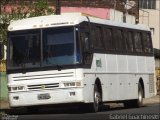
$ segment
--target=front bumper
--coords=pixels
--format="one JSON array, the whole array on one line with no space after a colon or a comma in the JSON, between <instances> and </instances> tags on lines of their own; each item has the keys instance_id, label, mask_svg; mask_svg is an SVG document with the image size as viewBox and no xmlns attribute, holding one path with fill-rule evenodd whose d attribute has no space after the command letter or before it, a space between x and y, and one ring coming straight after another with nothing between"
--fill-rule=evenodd
<instances>
[{"instance_id":1,"label":"front bumper","mask_svg":"<svg viewBox=\"0 0 160 120\"><path fill-rule=\"evenodd\" d=\"M9 98L10 106L13 107L31 106L36 105L43 105L56 104L69 103L84 102L83 95L83 89L81 88L69 88L67 89L56 89L52 90L36 91L20 92L13 93L9 93ZM42 98L43 99L39 99L38 95L40 95L41 94L48 94L50 97L46 99Z\"/></svg>"}]
</instances>

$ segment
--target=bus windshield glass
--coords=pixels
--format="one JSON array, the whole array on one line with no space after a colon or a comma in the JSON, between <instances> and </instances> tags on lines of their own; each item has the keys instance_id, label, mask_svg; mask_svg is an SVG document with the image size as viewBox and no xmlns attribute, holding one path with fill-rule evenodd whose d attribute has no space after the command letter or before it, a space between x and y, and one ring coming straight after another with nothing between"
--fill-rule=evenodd
<instances>
[{"instance_id":1,"label":"bus windshield glass","mask_svg":"<svg viewBox=\"0 0 160 120\"><path fill-rule=\"evenodd\" d=\"M10 33L9 40L9 61L8 68L12 69L15 68L27 68L36 67L40 66L40 31L38 30L27 30L25 31L17 31Z\"/></svg>"},{"instance_id":2,"label":"bus windshield glass","mask_svg":"<svg viewBox=\"0 0 160 120\"><path fill-rule=\"evenodd\" d=\"M9 33L9 44L8 65L8 69L17 69L45 67L50 66L54 67L55 66L72 65L78 63L79 63L79 58L77 61L76 52L76 48L80 48L76 46L76 39L75 41L76 36L75 31L75 27L60 27L58 28L47 28L36 30L32 30L14 31Z\"/></svg>"},{"instance_id":3,"label":"bus windshield glass","mask_svg":"<svg viewBox=\"0 0 160 120\"><path fill-rule=\"evenodd\" d=\"M67 27L65 28L49 28L44 30L43 33L43 64L44 66L57 65L67 65L74 64L75 62L74 47L75 49L74 40L74 28L72 27Z\"/></svg>"}]
</instances>

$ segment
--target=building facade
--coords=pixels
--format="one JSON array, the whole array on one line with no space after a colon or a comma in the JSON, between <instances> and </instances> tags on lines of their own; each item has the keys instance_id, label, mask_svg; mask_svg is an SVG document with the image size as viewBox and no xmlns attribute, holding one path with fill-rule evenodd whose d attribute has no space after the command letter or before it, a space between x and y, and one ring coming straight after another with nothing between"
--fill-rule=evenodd
<instances>
[{"instance_id":1,"label":"building facade","mask_svg":"<svg viewBox=\"0 0 160 120\"><path fill-rule=\"evenodd\" d=\"M127 8L126 10L126 4L128 5L127 0L82 0L78 1L70 0L59 0L61 5L61 12L81 12L89 14L93 16L99 17L100 18L105 19L122 22L126 22L135 24L137 19L138 19L138 4L137 0L134 0L134 5L132 5L129 9Z\"/></svg>"},{"instance_id":2,"label":"building facade","mask_svg":"<svg viewBox=\"0 0 160 120\"><path fill-rule=\"evenodd\" d=\"M126 2L129 0L48 0L46 1L50 4L49 5L56 9L57 7L61 13L66 12L81 12L89 14L100 18L113 20L117 20L121 22L127 22L133 23L133 20L135 24L137 19L138 21L138 1L136 0L132 0L133 5L129 2ZM7 11L11 11L11 7L15 7L22 4L22 1L27 7L27 5L31 5L33 2L37 2L37 0L26 0L20 1L22 0L17 0L15 1L11 1L6 5L6 9ZM126 7L126 5L131 6L130 8ZM126 19L125 16L128 16ZM129 19L134 19L132 20Z\"/></svg>"},{"instance_id":3,"label":"building facade","mask_svg":"<svg viewBox=\"0 0 160 120\"><path fill-rule=\"evenodd\" d=\"M153 38L153 44L154 48L159 49L160 49L160 34L159 36L160 26L159 28L160 24L160 17L159 19L160 12L160 1L158 0L139 0L139 4L140 2L139 7L140 7L139 14L139 23L148 25L150 28L152 32Z\"/></svg>"},{"instance_id":4,"label":"building facade","mask_svg":"<svg viewBox=\"0 0 160 120\"><path fill-rule=\"evenodd\" d=\"M154 51L156 72L157 83L160 83L160 4L160 0L139 0L139 8L140 6L139 15L139 21L141 24L145 24L149 26L152 32L153 43ZM159 84L158 88L160 89L160 84Z\"/></svg>"}]
</instances>

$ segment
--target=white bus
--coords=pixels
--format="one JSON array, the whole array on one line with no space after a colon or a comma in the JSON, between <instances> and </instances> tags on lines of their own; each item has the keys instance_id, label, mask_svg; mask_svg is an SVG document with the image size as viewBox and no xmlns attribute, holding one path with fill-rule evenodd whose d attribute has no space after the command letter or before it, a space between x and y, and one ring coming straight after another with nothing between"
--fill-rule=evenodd
<instances>
[{"instance_id":1,"label":"white bus","mask_svg":"<svg viewBox=\"0 0 160 120\"><path fill-rule=\"evenodd\" d=\"M155 95L156 91L154 77L154 70L155 66L154 63L153 50L150 29L141 25L133 25L125 23L119 23L92 17L86 16L80 13L65 13L67 14L44 16L31 18L15 21L10 24L8 28L8 45L7 62L8 84L10 107L22 107L33 108L34 106L77 103L84 103L83 105L91 111L96 112L99 110L99 105L106 102L122 102L127 106L133 105L139 108L143 103L143 98L148 98Z\"/></svg>"}]
</instances>

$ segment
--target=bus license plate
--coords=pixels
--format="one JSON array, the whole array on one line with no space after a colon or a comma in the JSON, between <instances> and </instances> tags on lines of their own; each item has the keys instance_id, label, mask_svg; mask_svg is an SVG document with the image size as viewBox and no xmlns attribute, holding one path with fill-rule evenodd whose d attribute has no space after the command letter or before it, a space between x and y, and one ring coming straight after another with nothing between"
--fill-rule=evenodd
<instances>
[{"instance_id":1,"label":"bus license plate","mask_svg":"<svg viewBox=\"0 0 160 120\"><path fill-rule=\"evenodd\" d=\"M39 94L38 96L38 100L50 99L51 97L49 93L44 93L46 94Z\"/></svg>"}]
</instances>

